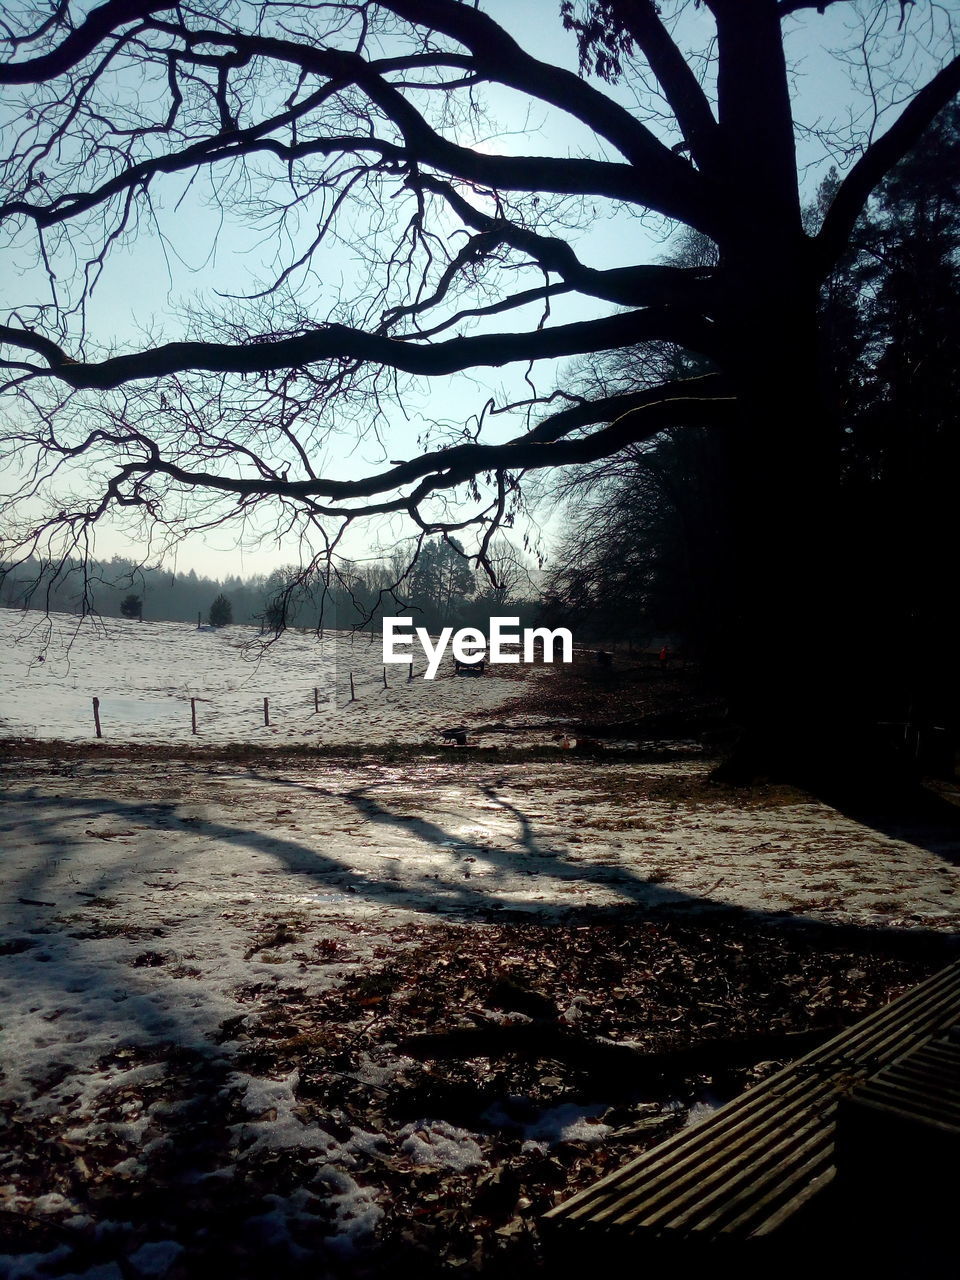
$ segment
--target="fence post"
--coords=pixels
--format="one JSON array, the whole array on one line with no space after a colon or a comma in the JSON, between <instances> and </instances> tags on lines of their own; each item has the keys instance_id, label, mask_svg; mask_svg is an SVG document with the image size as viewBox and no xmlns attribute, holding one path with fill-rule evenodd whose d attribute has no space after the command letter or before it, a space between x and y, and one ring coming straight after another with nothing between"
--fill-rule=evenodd
<instances>
[{"instance_id":1,"label":"fence post","mask_svg":"<svg viewBox=\"0 0 960 1280\"><path fill-rule=\"evenodd\" d=\"M352 672L350 674L350 684L351 694L350 701L355 700L354 676Z\"/></svg>"},{"instance_id":2,"label":"fence post","mask_svg":"<svg viewBox=\"0 0 960 1280\"><path fill-rule=\"evenodd\" d=\"M96 734L97 739L102 738L101 726L99 712L100 701L99 697L94 696L92 700Z\"/></svg>"},{"instance_id":3,"label":"fence post","mask_svg":"<svg viewBox=\"0 0 960 1280\"><path fill-rule=\"evenodd\" d=\"M313 691L314 697L314 705L315 713L319 713L319 695L318 688L315 686Z\"/></svg>"},{"instance_id":4,"label":"fence post","mask_svg":"<svg viewBox=\"0 0 960 1280\"><path fill-rule=\"evenodd\" d=\"M384 689L388 689L387 672L387 668L384 664L383 671L383 685Z\"/></svg>"},{"instance_id":5,"label":"fence post","mask_svg":"<svg viewBox=\"0 0 960 1280\"><path fill-rule=\"evenodd\" d=\"M198 611L198 616L197 629L199 630L201 627L201 612Z\"/></svg>"},{"instance_id":6,"label":"fence post","mask_svg":"<svg viewBox=\"0 0 960 1280\"><path fill-rule=\"evenodd\" d=\"M192 733L197 735L197 726L196 703L195 697L191 697L190 701L191 711Z\"/></svg>"},{"instance_id":7,"label":"fence post","mask_svg":"<svg viewBox=\"0 0 960 1280\"><path fill-rule=\"evenodd\" d=\"M263 702L263 713L265 726L269 727L270 723L269 714L269 702L268 697L264 697Z\"/></svg>"},{"instance_id":8,"label":"fence post","mask_svg":"<svg viewBox=\"0 0 960 1280\"><path fill-rule=\"evenodd\" d=\"M412 660L409 665L408 682L412 682L414 675L414 665Z\"/></svg>"}]
</instances>

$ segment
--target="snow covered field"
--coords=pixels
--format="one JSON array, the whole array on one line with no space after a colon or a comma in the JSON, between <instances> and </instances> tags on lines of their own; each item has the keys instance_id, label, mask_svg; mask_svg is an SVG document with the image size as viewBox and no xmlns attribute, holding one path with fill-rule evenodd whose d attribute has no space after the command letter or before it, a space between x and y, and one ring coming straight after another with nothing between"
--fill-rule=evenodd
<instances>
[{"instance_id":1,"label":"snow covered field","mask_svg":"<svg viewBox=\"0 0 960 1280\"><path fill-rule=\"evenodd\" d=\"M67 1275L93 1280L202 1275L212 1245L240 1229L217 1214L242 1214L243 1247L257 1260L250 1277L269 1262L288 1276L362 1275L378 1232L404 1236L404 1215L451 1203L443 1248L478 1220L471 1204L505 1160L549 1198L557 1194L558 1151L580 1177L627 1153L608 1139L618 1121L632 1134L678 1123L675 1103L614 1105L563 1091L561 1065L534 1073L540 1104L480 1103L471 1122L451 1113L447 1075L418 1067L397 1050L389 1001L402 998L427 1028L436 994L399 975L406 953L426 955L434 980L474 978L476 1016L484 1026L502 1020L486 994L498 970L514 973L523 960L524 928L549 925L579 956L608 919L694 920L719 907L747 909L762 926L786 912L820 919L825 925L908 926L928 937L960 929L960 884L956 847L887 836L812 802L743 809L728 802L686 804L674 790L697 765L485 764L454 758L393 766L271 761L262 765L57 757L2 764L0 1006L3 1039L0 1108L13 1146L0 1146L0 1223L29 1223L37 1244L0 1254L0 1275L20 1280ZM847 959L840 972L756 992L776 1009L797 998L803 1019L879 998L900 971L884 971L867 993L866 972ZM550 944L527 968L527 981L552 983L563 1024L575 1028L617 995L571 987L564 973L551 974ZM661 994L646 1033L674 1033L678 1013ZM534 1202L517 1193L504 1230L515 1244ZM419 1099L402 1110L377 1103L393 1091ZM729 980L711 962L700 982L720 981L717 1001ZM683 976L690 961L667 958L659 971ZM718 1002L692 1015L714 1027ZM501 1228L480 1214L493 1246ZM636 982L630 962L616 990Z\"/></svg>"},{"instance_id":2,"label":"snow covered field","mask_svg":"<svg viewBox=\"0 0 960 1280\"><path fill-rule=\"evenodd\" d=\"M244 630L111 621L107 634L85 623L70 650L43 646L33 618L0 610L1 736L91 741L91 750L51 746L45 755L0 757L0 1231L0 1276L14 1280L191 1280L228 1270L233 1279L404 1276L415 1257L424 1280L475 1264L511 1277L536 1259L534 1219L548 1204L709 1107L710 1100L597 1095L594 1082L563 1061L421 1063L403 1052L406 1033L521 1026L533 1016L497 997L498 987L532 986L567 1031L654 1046L690 1036L801 1029L855 1016L915 979L960 925L960 843L948 829L861 822L796 793L739 795L707 787L704 762L639 764L577 758L513 760L436 750L438 727L492 711L521 689L515 678L407 680L399 667L383 691L378 644L289 634L257 665L240 648ZM202 698L200 743L429 743L431 750L400 762L274 755L248 761L166 758L149 743L191 743L189 697ZM892 933L934 949L920 961L886 956L876 939ZM90 698L100 696L105 741L132 747L111 756L93 744ZM820 927L817 945L793 941L783 922L802 917ZM344 672L354 671L358 700L344 703ZM270 696L273 729L262 726L262 696ZM313 686L328 698L313 714ZM61 641L72 619L54 618Z\"/></svg>"},{"instance_id":3,"label":"snow covered field","mask_svg":"<svg viewBox=\"0 0 960 1280\"><path fill-rule=\"evenodd\" d=\"M420 678L426 664L420 653L411 683L405 666L388 667L388 688L383 688L380 638L341 632L323 637L291 631L263 651L256 631L248 627L200 628L184 623L79 619L53 613L49 621L39 612L0 609L0 735L84 741L95 737L92 698L98 696L104 741L220 743L229 742L370 743L394 740L405 743L436 740L435 729L492 709L518 693L516 677L453 678L449 659L432 682ZM197 699L198 734L192 735L190 697ZM270 727L264 725L263 698L269 698ZM356 701L350 701L350 674L354 675ZM319 692L319 712L315 711L314 688Z\"/></svg>"}]
</instances>

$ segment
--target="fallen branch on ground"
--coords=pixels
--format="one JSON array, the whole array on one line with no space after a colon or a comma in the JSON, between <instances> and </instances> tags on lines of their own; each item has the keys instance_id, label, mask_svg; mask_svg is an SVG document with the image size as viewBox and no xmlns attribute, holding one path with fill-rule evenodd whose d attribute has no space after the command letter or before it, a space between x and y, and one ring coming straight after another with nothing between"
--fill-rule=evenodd
<instances>
[{"instance_id":1,"label":"fallen branch on ground","mask_svg":"<svg viewBox=\"0 0 960 1280\"><path fill-rule=\"evenodd\" d=\"M557 1059L601 1076L626 1079L637 1088L658 1088L668 1079L691 1074L710 1074L767 1059L792 1059L819 1045L836 1032L833 1026L797 1032L768 1033L747 1037L704 1040L689 1046L653 1052L625 1043L585 1035L553 1022L538 1020L521 1024L455 1029L447 1032L419 1034L407 1037L398 1044L398 1052L418 1060L496 1058L516 1053L539 1058Z\"/></svg>"}]
</instances>

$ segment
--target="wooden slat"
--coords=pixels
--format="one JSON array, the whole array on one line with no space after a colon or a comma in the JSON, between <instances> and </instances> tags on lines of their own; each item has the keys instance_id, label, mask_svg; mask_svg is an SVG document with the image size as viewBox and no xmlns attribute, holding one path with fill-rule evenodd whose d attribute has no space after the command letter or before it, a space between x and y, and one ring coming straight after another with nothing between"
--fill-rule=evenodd
<instances>
[{"instance_id":1,"label":"wooden slat","mask_svg":"<svg viewBox=\"0 0 960 1280\"><path fill-rule=\"evenodd\" d=\"M891 1038L882 1034L895 1019L889 1005L869 1030L864 1022L838 1037L720 1111L693 1132L682 1133L570 1201L566 1207L576 1212L592 1211L602 1218L604 1211L597 1199L597 1192L616 1203L623 1212L625 1195L632 1190L652 1192L656 1201L664 1196L666 1179L675 1180L693 1169L699 1187L713 1166L720 1178L734 1170L730 1157L745 1151L747 1160L762 1138L783 1132L784 1122L795 1118L795 1113L835 1090L835 1075L860 1064L850 1051L860 1048L862 1057L892 1051ZM931 995L935 1001L942 984L925 984L908 995L915 1013L921 1014L929 1008ZM815 1069L837 1058L837 1050L844 1050L842 1063L820 1073ZM650 1186L650 1173L661 1173L660 1186ZM687 1149L685 1158L679 1158L682 1147Z\"/></svg>"},{"instance_id":2,"label":"wooden slat","mask_svg":"<svg viewBox=\"0 0 960 1280\"><path fill-rule=\"evenodd\" d=\"M902 1056L852 1092L847 1105L852 1108L864 1107L878 1108L888 1114L892 1113L904 1120L934 1125L943 1130L955 1130L960 1136L960 1041L949 1035L940 1039L931 1040L912 1052Z\"/></svg>"},{"instance_id":3,"label":"wooden slat","mask_svg":"<svg viewBox=\"0 0 960 1280\"><path fill-rule=\"evenodd\" d=\"M634 1185L646 1184L650 1173L669 1166L678 1171L681 1161L677 1158L681 1148L692 1148L689 1159L703 1167L708 1135L722 1129L716 1136L716 1146L721 1148L740 1131L746 1134L764 1110L783 1110L791 1100L803 1094L821 1066L820 1078L828 1092L836 1072L835 1058L843 1056L842 1066L868 1068L860 1059L893 1054L889 1028L896 1025L909 1002L910 1011L919 1019L929 1012L940 1013L940 1000L945 988L951 993L959 984L960 970L958 966L938 974L896 1001L839 1035L720 1110L693 1132L681 1133L580 1193L548 1215L552 1217L562 1211L573 1212L586 1202L599 1200L606 1192L612 1200Z\"/></svg>"},{"instance_id":4,"label":"wooden slat","mask_svg":"<svg viewBox=\"0 0 960 1280\"><path fill-rule=\"evenodd\" d=\"M695 1128L681 1132L549 1211L544 1220L547 1232L560 1240L586 1230L624 1238L634 1235L703 1239L747 1238L767 1235L833 1178L836 1101L901 1059L907 1064L902 1074L892 1077L888 1088L898 1096L918 1086L917 1070L928 1085L940 1079L945 1096L954 1094L951 1055L960 1056L960 1041L930 1044L960 1020L960 962L956 962L725 1106Z\"/></svg>"}]
</instances>

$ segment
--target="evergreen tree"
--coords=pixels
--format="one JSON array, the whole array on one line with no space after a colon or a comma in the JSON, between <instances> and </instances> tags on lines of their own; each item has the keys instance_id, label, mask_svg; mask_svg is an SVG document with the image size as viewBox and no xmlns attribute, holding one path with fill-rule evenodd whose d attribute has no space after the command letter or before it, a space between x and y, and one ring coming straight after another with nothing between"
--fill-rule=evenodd
<instances>
[{"instance_id":1,"label":"evergreen tree","mask_svg":"<svg viewBox=\"0 0 960 1280\"><path fill-rule=\"evenodd\" d=\"M954 572L956 486L960 475L960 267L960 110L955 106L943 112L912 153L890 175L857 227L853 242L825 297L825 317L832 340L834 371L844 409L844 486L846 495L848 574L863 625L858 663L887 698L875 708L886 718L960 726L960 711L950 585Z\"/></svg>"},{"instance_id":2,"label":"evergreen tree","mask_svg":"<svg viewBox=\"0 0 960 1280\"><path fill-rule=\"evenodd\" d=\"M231 625L233 621L233 613L231 601L221 592L212 603L209 613L209 625L216 627Z\"/></svg>"},{"instance_id":3,"label":"evergreen tree","mask_svg":"<svg viewBox=\"0 0 960 1280\"><path fill-rule=\"evenodd\" d=\"M476 583L473 569L457 539L450 537L425 543L410 575L409 588L410 603L422 616L429 629L455 622L457 609L475 593Z\"/></svg>"}]
</instances>

